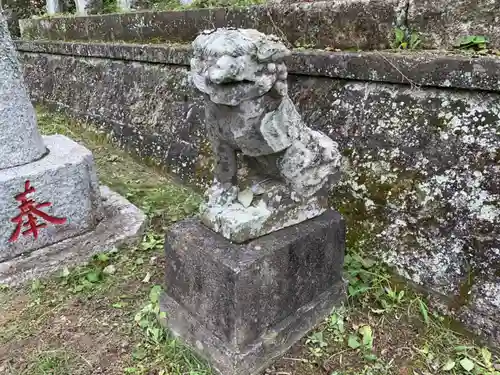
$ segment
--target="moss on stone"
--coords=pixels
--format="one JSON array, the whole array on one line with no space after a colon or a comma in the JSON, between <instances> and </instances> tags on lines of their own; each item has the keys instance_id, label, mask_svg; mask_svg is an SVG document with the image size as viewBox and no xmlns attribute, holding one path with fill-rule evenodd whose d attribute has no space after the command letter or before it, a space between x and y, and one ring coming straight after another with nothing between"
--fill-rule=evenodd
<instances>
[{"instance_id":1,"label":"moss on stone","mask_svg":"<svg viewBox=\"0 0 500 375\"><path fill-rule=\"evenodd\" d=\"M214 159L210 143L208 140L202 140L199 146L199 152L198 157L194 166L194 177L197 185L203 188L209 185L213 179L213 171Z\"/></svg>"},{"instance_id":2,"label":"moss on stone","mask_svg":"<svg viewBox=\"0 0 500 375\"><path fill-rule=\"evenodd\" d=\"M461 306L466 306L470 304L471 298L471 294L473 286L474 286L477 275L478 270L471 267L468 271L466 279L459 285L459 294L455 301Z\"/></svg>"}]
</instances>

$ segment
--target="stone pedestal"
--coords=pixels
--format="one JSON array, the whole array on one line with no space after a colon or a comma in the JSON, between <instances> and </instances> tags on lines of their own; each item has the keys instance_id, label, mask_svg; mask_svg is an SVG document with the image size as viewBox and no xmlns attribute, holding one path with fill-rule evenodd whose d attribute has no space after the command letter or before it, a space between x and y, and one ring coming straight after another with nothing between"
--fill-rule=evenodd
<instances>
[{"instance_id":1,"label":"stone pedestal","mask_svg":"<svg viewBox=\"0 0 500 375\"><path fill-rule=\"evenodd\" d=\"M66 239L5 261L0 262L0 284L19 285L33 279L42 277L67 267L72 267L79 264L83 264L89 260L91 256L117 248L136 245L142 238L146 224L146 218L143 212L125 199L105 186L101 186L100 189L102 218L93 230Z\"/></svg>"},{"instance_id":2,"label":"stone pedestal","mask_svg":"<svg viewBox=\"0 0 500 375\"><path fill-rule=\"evenodd\" d=\"M61 134L42 138L49 152L39 160L19 166L0 170L0 254L0 284L17 285L32 279L44 276L64 267L85 263L94 254L111 250L119 246L134 244L141 240L146 225L146 217L139 209L117 194L104 187L99 187L92 155L89 150Z\"/></svg>"},{"instance_id":3,"label":"stone pedestal","mask_svg":"<svg viewBox=\"0 0 500 375\"><path fill-rule=\"evenodd\" d=\"M61 134L43 138L49 152L45 157L34 162L20 166L6 169L0 171L0 238L0 261L5 261L23 253L28 253L39 248L82 234L95 228L101 215L100 208L100 193L92 155L89 150ZM31 191L26 196L22 196L27 190Z\"/></svg>"},{"instance_id":4,"label":"stone pedestal","mask_svg":"<svg viewBox=\"0 0 500 375\"><path fill-rule=\"evenodd\" d=\"M166 258L166 292L161 301L162 310L167 313L166 324L173 333L181 338L209 361L214 368L224 375L249 375L256 374L270 364L273 359L284 352L330 313L333 306L340 302L344 295L345 282L342 278L343 259L345 248L345 229L343 220L338 212L328 211L315 218L267 235L244 244L234 244L201 224L197 219L186 220L175 225L167 233L165 246Z\"/></svg>"},{"instance_id":5,"label":"stone pedestal","mask_svg":"<svg viewBox=\"0 0 500 375\"><path fill-rule=\"evenodd\" d=\"M144 229L145 217L141 211L109 190L99 188L93 157L90 151L65 136L59 135L42 138L37 127L35 112L25 89L19 62L5 20L0 11L0 283L19 284L32 278L42 276L59 268L84 262L94 253L110 250L115 246L132 243L140 239Z\"/></svg>"}]
</instances>

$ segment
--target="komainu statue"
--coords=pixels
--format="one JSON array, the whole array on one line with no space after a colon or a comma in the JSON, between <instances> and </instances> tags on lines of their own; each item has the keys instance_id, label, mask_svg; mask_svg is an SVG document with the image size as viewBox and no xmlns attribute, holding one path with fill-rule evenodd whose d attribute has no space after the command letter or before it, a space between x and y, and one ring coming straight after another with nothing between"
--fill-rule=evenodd
<instances>
[{"instance_id":1,"label":"komainu statue","mask_svg":"<svg viewBox=\"0 0 500 375\"><path fill-rule=\"evenodd\" d=\"M278 38L250 29L223 28L201 33L193 42L193 57L191 61L191 79L196 88L204 94L206 111L206 128L216 161L214 185L206 191L206 199L201 208L201 219L204 224L235 243L241 243L318 216L328 208L327 196L330 188L339 180L341 157L337 143L324 134L306 126L288 95L287 86L287 70L283 59L291 53Z\"/></svg>"}]
</instances>

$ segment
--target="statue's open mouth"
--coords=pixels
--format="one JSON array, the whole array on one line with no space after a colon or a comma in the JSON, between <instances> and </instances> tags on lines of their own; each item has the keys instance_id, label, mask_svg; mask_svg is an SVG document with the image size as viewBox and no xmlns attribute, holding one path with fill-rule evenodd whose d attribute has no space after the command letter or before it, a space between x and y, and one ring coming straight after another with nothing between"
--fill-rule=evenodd
<instances>
[{"instance_id":1,"label":"statue's open mouth","mask_svg":"<svg viewBox=\"0 0 500 375\"><path fill-rule=\"evenodd\" d=\"M239 81L229 81L220 83L219 85L223 87L229 87L242 86L255 85L255 82L248 80L243 80Z\"/></svg>"}]
</instances>

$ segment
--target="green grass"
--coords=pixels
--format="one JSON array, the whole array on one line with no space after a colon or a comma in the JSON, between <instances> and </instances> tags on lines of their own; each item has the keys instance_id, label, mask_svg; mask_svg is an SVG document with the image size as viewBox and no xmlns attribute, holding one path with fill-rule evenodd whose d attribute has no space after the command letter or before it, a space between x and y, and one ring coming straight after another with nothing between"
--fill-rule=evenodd
<instances>
[{"instance_id":1,"label":"green grass","mask_svg":"<svg viewBox=\"0 0 500 375\"><path fill-rule=\"evenodd\" d=\"M189 350L165 332L159 322L158 295L163 285L163 250L165 229L173 222L195 213L201 198L197 193L176 183L159 169L136 160L113 145L104 134L85 124L79 124L39 108L39 125L44 134L62 133L85 145L93 151L101 182L124 195L148 214L151 224L141 244L133 248L113 249L108 253L95 255L86 265L62 270L55 275L15 289L0 286L0 375L88 375L100 373L111 375L131 374L146 375L209 375L214 374L207 365ZM283 356L268 370L268 374L281 375L447 375L500 375L494 366L500 364L500 359L492 350L477 344L470 338L454 332L444 318L429 308L425 297L412 291L404 284L395 282L386 268L365 255L371 246L368 240L350 246L345 262L345 274L350 283L348 300L306 337Z\"/></svg>"},{"instance_id":2,"label":"green grass","mask_svg":"<svg viewBox=\"0 0 500 375\"><path fill-rule=\"evenodd\" d=\"M348 302L339 308L319 327L303 340L302 345L308 350L300 350L301 356L293 358L295 365L295 374L306 374L323 369L319 374L338 375L373 375L377 374L414 375L448 374L461 375L470 374L499 375L500 357L489 348L479 345L470 337L461 335L451 329L448 321L438 313L430 309L424 296L416 293L403 284L395 282L386 268L381 264L364 256L364 246L350 249L345 261L346 276L349 281ZM288 370L286 357L277 364Z\"/></svg>"},{"instance_id":3,"label":"green grass","mask_svg":"<svg viewBox=\"0 0 500 375\"><path fill-rule=\"evenodd\" d=\"M33 362L33 366L30 367L28 371L24 372L36 375L71 375L71 371L70 364L71 359L65 351L49 351L45 352L37 353L37 358Z\"/></svg>"},{"instance_id":4,"label":"green grass","mask_svg":"<svg viewBox=\"0 0 500 375\"><path fill-rule=\"evenodd\" d=\"M138 162L125 152L112 146L108 138L104 133L86 129L84 125L68 122L63 116L56 116L43 111L39 111L39 126L42 132L47 135L54 134L63 134L78 142L83 142L93 153L98 169L100 182L108 186L115 191L121 194L134 203L141 207L160 229L171 223L195 212L200 202L200 196L191 190L173 182L171 178L166 177L161 170L150 164L149 166Z\"/></svg>"},{"instance_id":5,"label":"green grass","mask_svg":"<svg viewBox=\"0 0 500 375\"><path fill-rule=\"evenodd\" d=\"M176 183L156 168L139 163L126 153L112 146L105 135L39 108L39 127L44 134L64 134L92 150L101 182L123 195L146 212L151 224L141 244L135 248L113 249L108 253L96 255L86 265L63 270L58 274L46 279L33 281L30 285L18 289L0 288L0 349L0 373L16 375L50 374L59 375L92 374L97 367L107 368L107 374L149 374L153 371L166 374L212 374L208 367L183 346L165 334L155 336L150 332L160 332L157 317L144 311L152 305L150 294L162 284L164 229L170 224L196 212L201 198L198 194ZM104 353L99 353L96 347L105 348Z\"/></svg>"}]
</instances>

